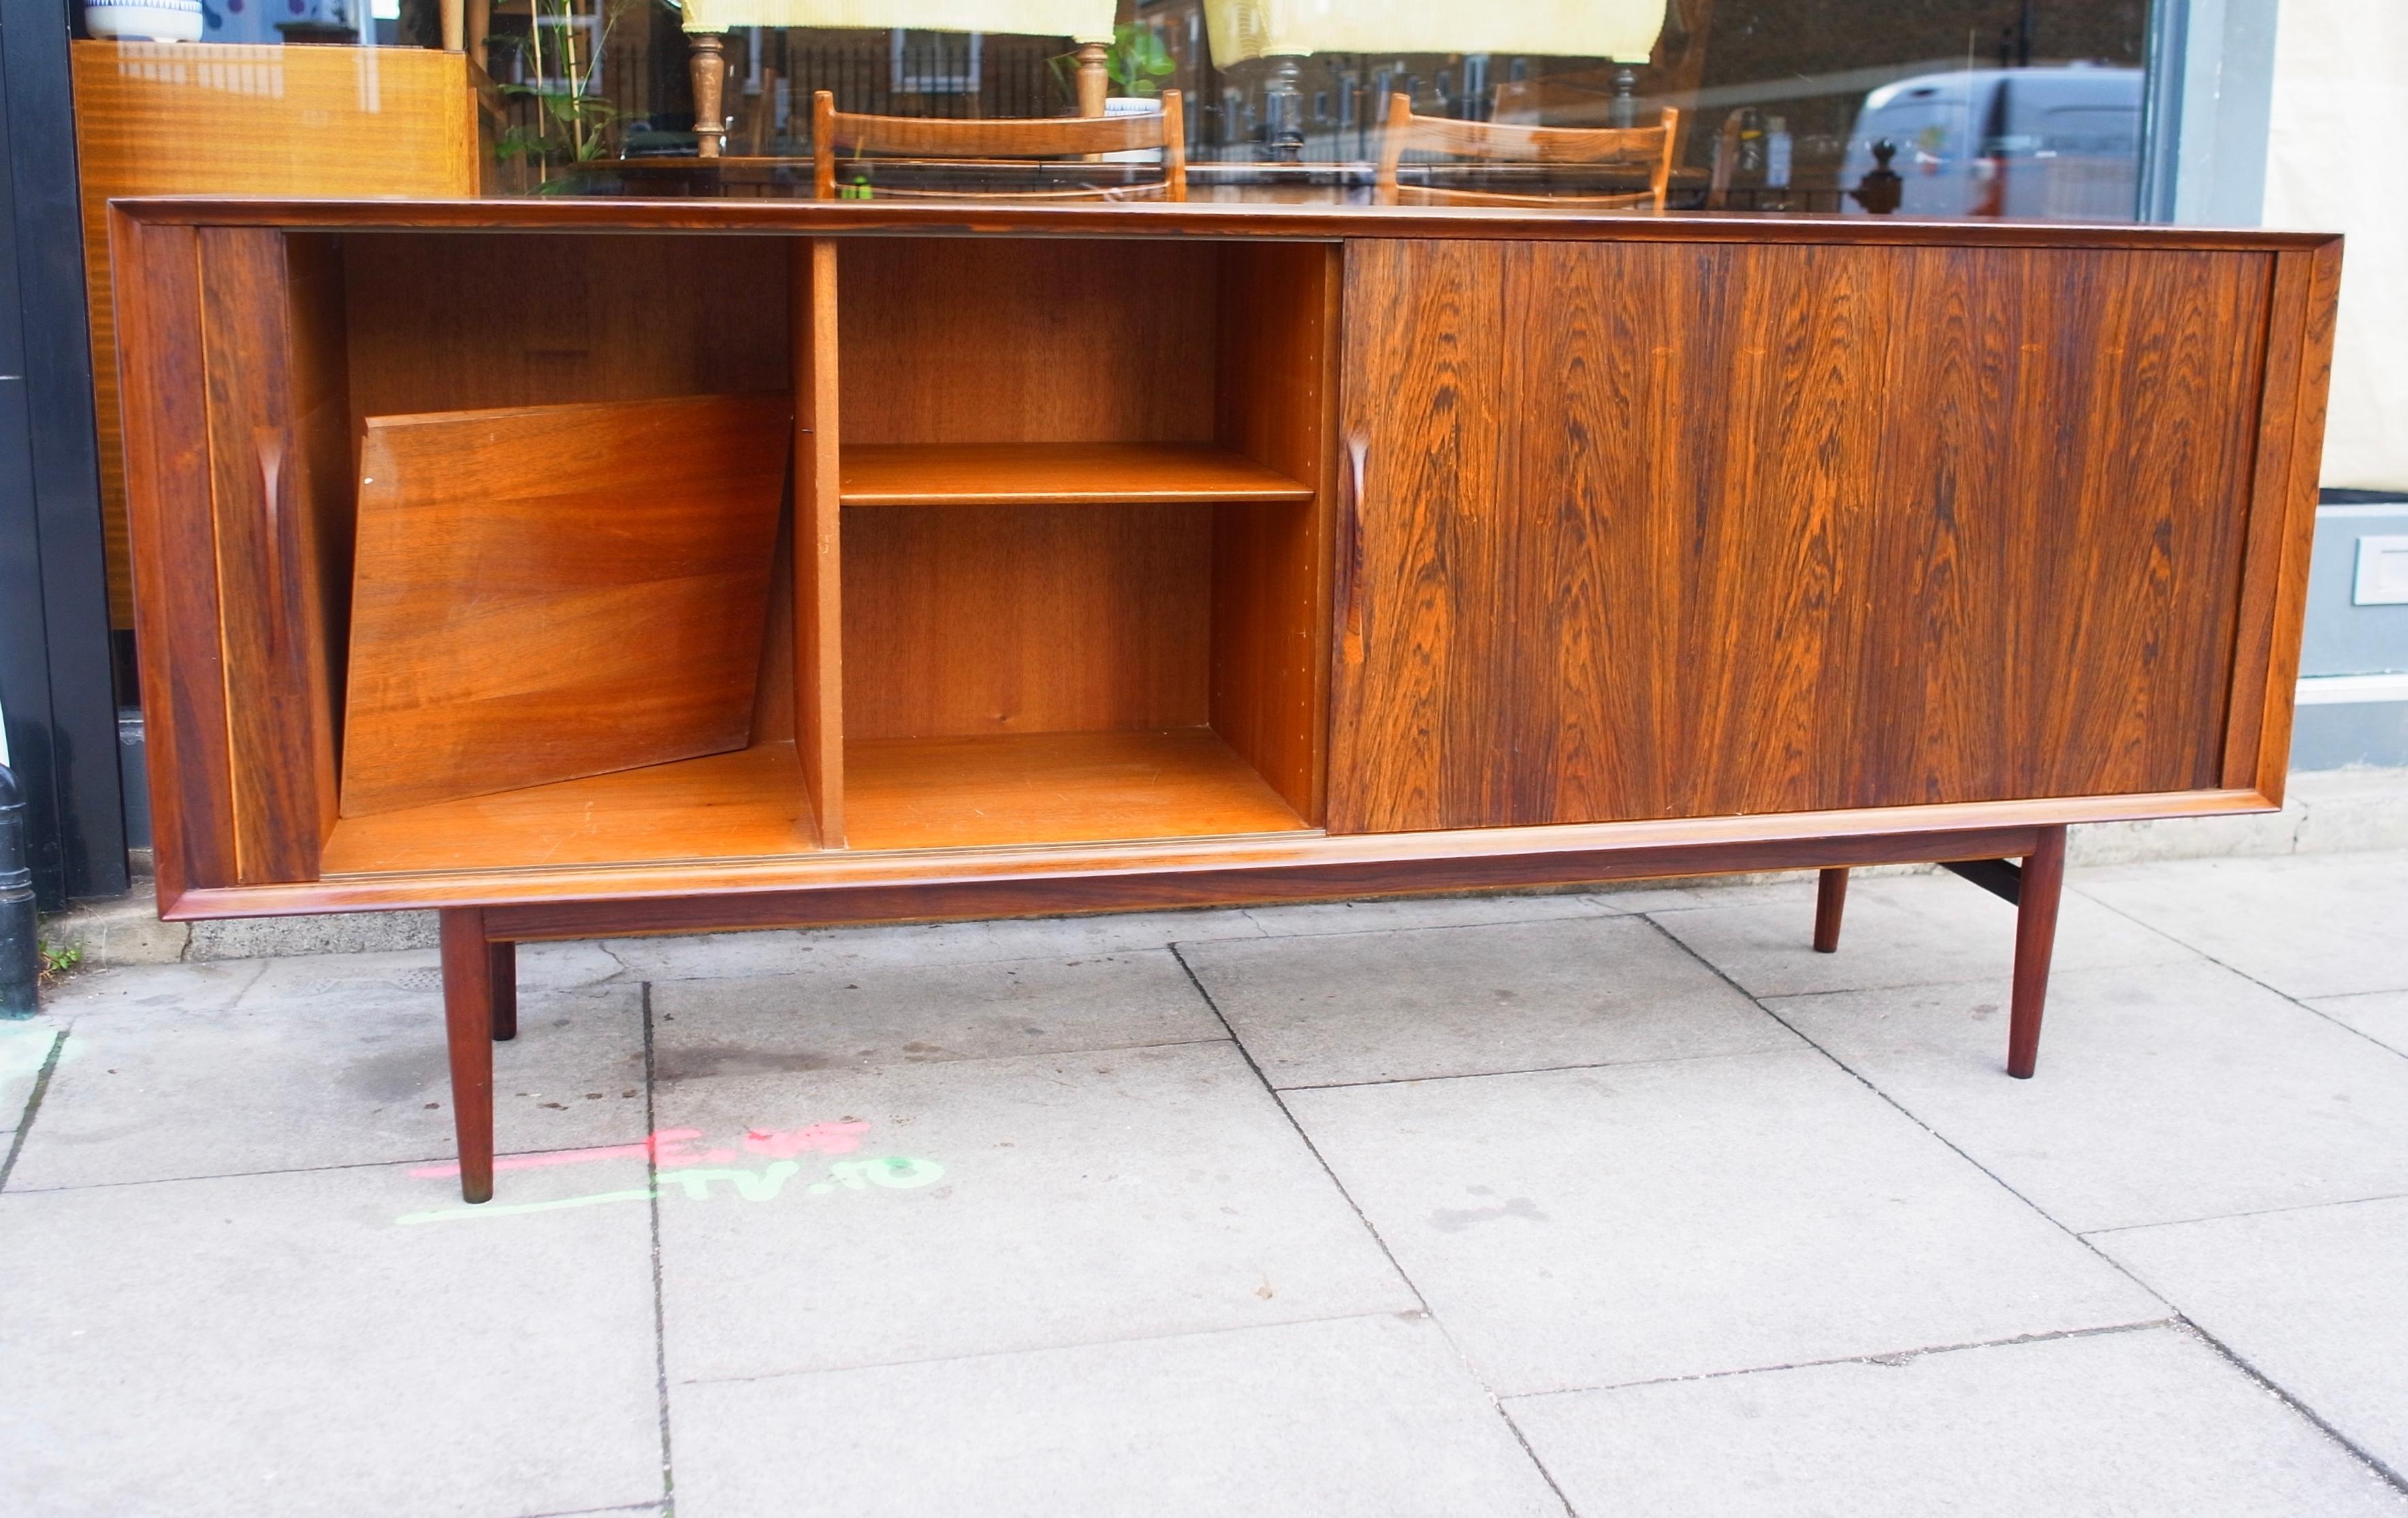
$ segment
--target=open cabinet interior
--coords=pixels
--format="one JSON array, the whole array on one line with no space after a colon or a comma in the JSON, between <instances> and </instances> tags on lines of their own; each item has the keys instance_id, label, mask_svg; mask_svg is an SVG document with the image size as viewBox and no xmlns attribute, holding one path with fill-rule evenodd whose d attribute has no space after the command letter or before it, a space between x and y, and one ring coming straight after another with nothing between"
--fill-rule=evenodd
<instances>
[{"instance_id":1,"label":"open cabinet interior","mask_svg":"<svg viewBox=\"0 0 2408 1518\"><path fill-rule=\"evenodd\" d=\"M777 858L820 851L983 847L1252 834L1315 828L1323 814L1338 253L1335 245L974 238L859 239L378 233L293 238L294 333L331 378L306 424L317 450L337 426L351 450L349 501L318 500L305 570L324 591L318 685L334 707L338 800L321 851L324 876ZM489 278L458 281L464 252Z\"/></svg>"}]
</instances>

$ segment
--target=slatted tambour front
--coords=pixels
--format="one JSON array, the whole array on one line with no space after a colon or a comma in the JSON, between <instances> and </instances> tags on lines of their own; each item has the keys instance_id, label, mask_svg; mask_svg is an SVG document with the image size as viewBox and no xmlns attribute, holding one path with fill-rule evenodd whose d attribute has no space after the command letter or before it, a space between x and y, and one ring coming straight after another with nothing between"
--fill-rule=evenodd
<instances>
[{"instance_id":1,"label":"slatted tambour front","mask_svg":"<svg viewBox=\"0 0 2408 1518\"><path fill-rule=\"evenodd\" d=\"M1367 444L1356 572L1348 579L1333 733L1332 827L1370 830L1727 815L2209 788L2219 782L2272 267L2272 256L2126 250L1359 241L1348 252L1345 427Z\"/></svg>"}]
</instances>

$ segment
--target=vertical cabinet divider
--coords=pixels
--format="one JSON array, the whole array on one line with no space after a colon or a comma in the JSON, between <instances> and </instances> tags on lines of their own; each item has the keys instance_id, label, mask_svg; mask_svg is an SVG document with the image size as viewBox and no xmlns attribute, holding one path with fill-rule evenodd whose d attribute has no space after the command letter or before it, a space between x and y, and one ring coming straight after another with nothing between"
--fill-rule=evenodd
<instances>
[{"instance_id":1,"label":"vertical cabinet divider","mask_svg":"<svg viewBox=\"0 0 2408 1518\"><path fill-rule=\"evenodd\" d=\"M845 847L842 693L837 243L828 238L798 240L792 252L795 406L795 531L796 747L823 849Z\"/></svg>"}]
</instances>

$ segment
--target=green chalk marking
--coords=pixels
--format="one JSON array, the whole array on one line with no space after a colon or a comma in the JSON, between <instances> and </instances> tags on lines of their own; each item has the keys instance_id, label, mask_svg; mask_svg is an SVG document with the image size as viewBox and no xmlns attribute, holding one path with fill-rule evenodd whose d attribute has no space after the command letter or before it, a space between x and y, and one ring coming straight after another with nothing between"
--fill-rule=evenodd
<instances>
[{"instance_id":1,"label":"green chalk marking","mask_svg":"<svg viewBox=\"0 0 2408 1518\"><path fill-rule=\"evenodd\" d=\"M781 1191L785 1182L799 1171L800 1167L791 1159L773 1162L759 1173L748 1169L681 1168L660 1172L663 1185L673 1181L683 1187L689 1199L709 1200L711 1181L729 1181L744 1200L757 1202L774 1199Z\"/></svg>"},{"instance_id":2,"label":"green chalk marking","mask_svg":"<svg viewBox=\"0 0 2408 1518\"><path fill-rule=\"evenodd\" d=\"M542 1202L467 1206L402 1215L395 1224L409 1224L534 1213L623 1201L648 1201L669 1193L672 1183L693 1201L710 1200L712 1181L728 1181L730 1189L715 1193L758 1203L775 1199L801 1168L795 1161L781 1159L761 1169L681 1167L659 1171L660 1188L609 1192ZM940 1181L946 1171L938 1162L908 1156L833 1163L828 1169L830 1180L811 1183L804 1189L813 1195L824 1195L840 1186L857 1191L872 1185L893 1189L912 1189Z\"/></svg>"},{"instance_id":3,"label":"green chalk marking","mask_svg":"<svg viewBox=\"0 0 2408 1518\"><path fill-rule=\"evenodd\" d=\"M470 1219L547 1211L624 1201L651 1201L656 1193L647 1188L589 1195L544 1202L496 1205L492 1203L403 1215L395 1220L396 1224L412 1224L461 1219Z\"/></svg>"}]
</instances>

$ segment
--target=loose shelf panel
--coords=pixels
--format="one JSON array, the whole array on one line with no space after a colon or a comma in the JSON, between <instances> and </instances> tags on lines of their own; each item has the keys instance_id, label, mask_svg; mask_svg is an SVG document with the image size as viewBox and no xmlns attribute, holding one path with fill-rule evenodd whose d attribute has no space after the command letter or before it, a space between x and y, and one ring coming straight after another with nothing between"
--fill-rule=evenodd
<instances>
[{"instance_id":1,"label":"loose shelf panel","mask_svg":"<svg viewBox=\"0 0 2408 1518\"><path fill-rule=\"evenodd\" d=\"M1230 449L1205 444L1106 443L999 443L850 445L841 450L839 495L844 506L1309 501L1312 488Z\"/></svg>"},{"instance_id":2,"label":"loose shelf panel","mask_svg":"<svg viewBox=\"0 0 2408 1518\"><path fill-rule=\"evenodd\" d=\"M793 742L777 741L724 753L338 821L322 848L322 869L327 878L462 870L532 869L790 856L820 846Z\"/></svg>"},{"instance_id":3,"label":"loose shelf panel","mask_svg":"<svg viewBox=\"0 0 2408 1518\"><path fill-rule=\"evenodd\" d=\"M781 394L593 403L366 419L342 766L341 813L353 817L739 749L749 743L789 443L791 400Z\"/></svg>"}]
</instances>

